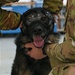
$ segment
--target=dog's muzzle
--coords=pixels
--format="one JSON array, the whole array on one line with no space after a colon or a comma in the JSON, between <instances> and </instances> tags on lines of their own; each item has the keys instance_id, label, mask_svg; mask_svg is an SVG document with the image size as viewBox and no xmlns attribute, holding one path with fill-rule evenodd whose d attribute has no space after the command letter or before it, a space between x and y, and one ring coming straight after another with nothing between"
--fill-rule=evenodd
<instances>
[{"instance_id":1,"label":"dog's muzzle","mask_svg":"<svg viewBox=\"0 0 75 75\"><path fill-rule=\"evenodd\" d=\"M33 42L36 47L42 47L44 44L44 40L42 36L43 29L39 26L35 28L34 27L33 33L34 31L34 35L37 35L33 37Z\"/></svg>"}]
</instances>

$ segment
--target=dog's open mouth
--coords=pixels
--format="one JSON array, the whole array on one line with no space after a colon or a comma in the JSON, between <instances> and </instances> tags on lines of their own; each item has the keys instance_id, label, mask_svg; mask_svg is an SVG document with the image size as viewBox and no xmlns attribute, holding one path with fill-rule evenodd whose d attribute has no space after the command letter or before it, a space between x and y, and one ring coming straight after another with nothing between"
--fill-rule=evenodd
<instances>
[{"instance_id":1,"label":"dog's open mouth","mask_svg":"<svg viewBox=\"0 0 75 75\"><path fill-rule=\"evenodd\" d=\"M35 36L33 39L33 44L37 47L42 47L44 44L44 39L40 36Z\"/></svg>"}]
</instances>

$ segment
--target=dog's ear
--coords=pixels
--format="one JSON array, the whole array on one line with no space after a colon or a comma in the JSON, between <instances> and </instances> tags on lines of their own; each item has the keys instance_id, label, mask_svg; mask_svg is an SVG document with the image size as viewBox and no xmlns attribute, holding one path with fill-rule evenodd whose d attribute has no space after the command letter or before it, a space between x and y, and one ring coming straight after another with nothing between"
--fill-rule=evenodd
<instances>
[{"instance_id":1,"label":"dog's ear","mask_svg":"<svg viewBox=\"0 0 75 75\"><path fill-rule=\"evenodd\" d=\"M22 26L21 31L24 35L27 34L27 30L26 27L27 23L28 19L27 21L27 16L28 16L30 12L29 13L30 10L27 11L22 14Z\"/></svg>"},{"instance_id":2,"label":"dog's ear","mask_svg":"<svg viewBox=\"0 0 75 75\"><path fill-rule=\"evenodd\" d=\"M22 25L21 30L22 34L25 34L23 35L27 34L26 29L26 25L24 21L25 21L26 16L23 14L22 17Z\"/></svg>"},{"instance_id":3,"label":"dog's ear","mask_svg":"<svg viewBox=\"0 0 75 75\"><path fill-rule=\"evenodd\" d=\"M22 34L26 35L27 31L26 33L26 28L24 24L22 24L21 30Z\"/></svg>"},{"instance_id":4,"label":"dog's ear","mask_svg":"<svg viewBox=\"0 0 75 75\"><path fill-rule=\"evenodd\" d=\"M54 22L55 24L54 19L52 19L52 23L50 23L49 31L50 33L54 33Z\"/></svg>"}]
</instances>

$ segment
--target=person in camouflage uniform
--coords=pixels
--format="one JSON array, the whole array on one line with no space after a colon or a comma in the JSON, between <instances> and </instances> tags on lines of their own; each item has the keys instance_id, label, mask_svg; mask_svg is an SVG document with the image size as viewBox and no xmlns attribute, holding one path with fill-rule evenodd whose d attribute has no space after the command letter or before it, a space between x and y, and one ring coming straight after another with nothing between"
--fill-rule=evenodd
<instances>
[{"instance_id":1,"label":"person in camouflage uniform","mask_svg":"<svg viewBox=\"0 0 75 75\"><path fill-rule=\"evenodd\" d=\"M66 17L65 30L66 34L65 32L65 37L63 43L59 44L60 43L54 43L50 44L45 47L46 52L50 59L50 64L51 62L52 69L49 74L50 75L75 75L75 20L74 22L75 18L75 0L67 0L67 12ZM21 15L17 13L17 16L16 13L12 12L10 12L0 9L0 29L13 29L18 27L21 21L20 18L21 20ZM53 13L55 13L53 14L59 13L59 12L62 7L62 1L64 0L44 0L43 7L47 9ZM5 1L0 1L0 4L1 6L7 2L10 2L10 0L3 0ZM14 0L11 1L14 2Z\"/></svg>"},{"instance_id":2,"label":"person in camouflage uniform","mask_svg":"<svg viewBox=\"0 0 75 75\"><path fill-rule=\"evenodd\" d=\"M53 69L52 70L49 75L75 75L75 20L74 22L75 18L75 0L67 0L67 10L66 17L65 30L66 34L65 32L65 37L63 43L60 44L56 43L51 44L46 47L46 52L50 59L51 64ZM59 3L60 3L63 1L61 0L44 0L44 8L45 8L51 11L53 10L53 13L58 13L59 11L59 10L56 6L58 3L58 5L59 7ZM55 5L54 6L54 2L56 2ZM55 8L57 9L55 11L54 7ZM52 6L50 4L51 2L52 4ZM52 7L54 9L52 9L50 8ZM60 1L58 2L57 4L57 1Z\"/></svg>"}]
</instances>

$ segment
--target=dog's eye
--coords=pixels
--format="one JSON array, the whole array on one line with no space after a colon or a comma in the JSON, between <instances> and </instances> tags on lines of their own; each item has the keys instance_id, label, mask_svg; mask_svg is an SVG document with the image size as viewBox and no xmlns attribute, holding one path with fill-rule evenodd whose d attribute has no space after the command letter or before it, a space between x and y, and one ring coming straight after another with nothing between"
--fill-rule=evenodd
<instances>
[{"instance_id":1,"label":"dog's eye","mask_svg":"<svg viewBox=\"0 0 75 75\"><path fill-rule=\"evenodd\" d=\"M49 18L47 17L42 17L41 20L45 22L49 21Z\"/></svg>"},{"instance_id":2,"label":"dog's eye","mask_svg":"<svg viewBox=\"0 0 75 75\"><path fill-rule=\"evenodd\" d=\"M46 20L46 17L42 17L41 20L44 21Z\"/></svg>"},{"instance_id":3,"label":"dog's eye","mask_svg":"<svg viewBox=\"0 0 75 75\"><path fill-rule=\"evenodd\" d=\"M44 24L48 24L49 22L49 18L47 17L42 17L41 20Z\"/></svg>"},{"instance_id":4,"label":"dog's eye","mask_svg":"<svg viewBox=\"0 0 75 75\"><path fill-rule=\"evenodd\" d=\"M31 19L27 19L26 23L28 27L31 23L33 21Z\"/></svg>"}]
</instances>

